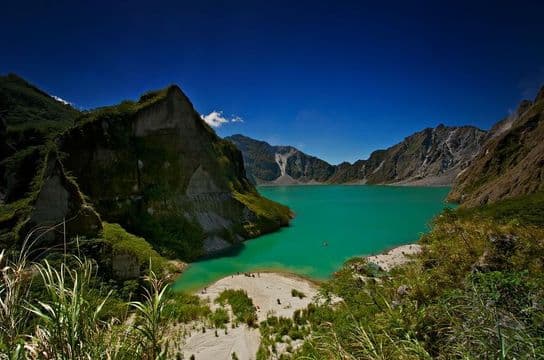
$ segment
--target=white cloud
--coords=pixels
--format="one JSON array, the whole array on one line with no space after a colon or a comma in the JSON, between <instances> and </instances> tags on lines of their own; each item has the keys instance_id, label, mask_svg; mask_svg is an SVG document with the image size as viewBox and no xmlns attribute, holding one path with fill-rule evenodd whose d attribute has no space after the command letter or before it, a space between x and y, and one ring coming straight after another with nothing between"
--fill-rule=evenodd
<instances>
[{"instance_id":1,"label":"white cloud","mask_svg":"<svg viewBox=\"0 0 544 360\"><path fill-rule=\"evenodd\" d=\"M53 95L50 96L57 101L62 103L66 105L72 105L72 103L65 100L57 96Z\"/></svg>"},{"instance_id":2,"label":"white cloud","mask_svg":"<svg viewBox=\"0 0 544 360\"><path fill-rule=\"evenodd\" d=\"M212 112L206 115L201 115L201 117L206 123L212 127L219 127L224 124L230 122L234 123L239 122L243 122L244 120L239 116L232 115L230 118L224 116L222 111L212 111Z\"/></svg>"}]
</instances>

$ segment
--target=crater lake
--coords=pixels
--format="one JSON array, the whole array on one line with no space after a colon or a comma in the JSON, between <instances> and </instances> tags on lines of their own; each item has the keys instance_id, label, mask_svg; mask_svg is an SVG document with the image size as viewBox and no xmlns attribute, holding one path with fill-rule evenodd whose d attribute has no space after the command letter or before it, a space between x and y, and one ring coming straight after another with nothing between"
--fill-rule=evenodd
<instances>
[{"instance_id":1,"label":"crater lake","mask_svg":"<svg viewBox=\"0 0 544 360\"><path fill-rule=\"evenodd\" d=\"M352 257L376 254L397 246L417 241L421 234L427 231L431 220L445 207L449 206L444 201L450 188L444 187L375 186L365 185L307 185L305 186L289 186L259 187L259 192L270 199L289 206L296 215L289 227L283 228L279 231L246 241L240 245L218 255L191 263L189 267L175 282L174 289L190 291L203 287L223 277L241 272L251 272L271 270L289 272L318 280L327 279L332 273L340 268L343 262Z\"/></svg>"}]
</instances>

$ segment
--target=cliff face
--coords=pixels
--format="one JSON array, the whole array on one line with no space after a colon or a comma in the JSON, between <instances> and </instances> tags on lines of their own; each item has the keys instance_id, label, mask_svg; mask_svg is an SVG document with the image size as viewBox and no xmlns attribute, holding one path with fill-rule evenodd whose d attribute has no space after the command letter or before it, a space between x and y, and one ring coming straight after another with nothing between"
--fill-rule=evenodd
<instances>
[{"instance_id":1,"label":"cliff face","mask_svg":"<svg viewBox=\"0 0 544 360\"><path fill-rule=\"evenodd\" d=\"M66 238L81 235L101 241L103 221L119 223L128 230L142 236L163 254L186 260L227 248L242 240L275 230L288 224L291 214L288 208L261 197L246 177L241 153L229 142L221 140L200 118L188 99L177 86L146 94L137 102L127 101L118 105L83 113L68 107L68 120L43 129L41 124L49 124L50 115L46 109L57 108L56 100L25 82L24 92L32 91L32 108L20 93L20 88L13 89L2 101L10 107L0 109L3 118L1 130L2 144L12 150L0 164L0 242L6 247L16 245L34 226L53 225L66 220ZM124 254L131 246L125 244L138 239L138 243L145 243L144 239L121 234ZM37 141L27 141L26 132L43 134ZM51 240L62 241L63 234L53 231ZM0 79L0 90L4 87L7 76ZM29 118L28 113L39 114Z\"/></svg>"},{"instance_id":2,"label":"cliff face","mask_svg":"<svg viewBox=\"0 0 544 360\"><path fill-rule=\"evenodd\" d=\"M227 248L233 244L287 224L290 211L276 204L272 208L278 211L267 217L250 209L239 194L251 196L257 200L261 198L246 178L241 154L231 143L221 140L201 119L188 99L176 85L163 90L145 95L136 103L126 103L89 114L82 124L66 132L59 143L61 151L68 154L63 163L75 175L82 190L92 200L97 210L107 221L120 223L130 230L145 237L164 252L184 258L191 258Z\"/></svg>"},{"instance_id":3,"label":"cliff face","mask_svg":"<svg viewBox=\"0 0 544 360\"><path fill-rule=\"evenodd\" d=\"M345 163L333 166L323 161L307 155L291 147L275 147L238 135L227 138L235 143L242 150L248 173L259 182L277 183L287 175L299 182L353 183L429 185L451 185L459 172L466 167L472 158L478 153L487 133L474 127L448 127L441 125L433 129L429 128L408 137L403 141L385 150L377 150L366 160L359 160L353 164Z\"/></svg>"},{"instance_id":4,"label":"cliff face","mask_svg":"<svg viewBox=\"0 0 544 360\"><path fill-rule=\"evenodd\" d=\"M481 151L468 168L459 175L449 196L449 200L460 202L464 206L475 206L494 202L501 199L530 194L544 189L544 87L533 101L523 101L515 113L494 126Z\"/></svg>"},{"instance_id":5,"label":"cliff face","mask_svg":"<svg viewBox=\"0 0 544 360\"><path fill-rule=\"evenodd\" d=\"M356 162L353 166L355 170L346 165L337 172L330 182L354 182L374 184L442 185L451 185L459 172L468 165L470 161L479 151L486 132L471 126L457 127L448 127L440 125L435 128L427 128L408 137L400 143L385 150L379 150L372 153L368 160Z\"/></svg>"}]
</instances>

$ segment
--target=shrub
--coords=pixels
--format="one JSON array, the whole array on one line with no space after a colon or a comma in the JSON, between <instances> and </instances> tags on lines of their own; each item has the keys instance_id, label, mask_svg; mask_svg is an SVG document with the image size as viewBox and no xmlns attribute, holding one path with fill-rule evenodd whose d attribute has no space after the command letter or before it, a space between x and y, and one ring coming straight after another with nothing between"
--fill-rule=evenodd
<instances>
[{"instance_id":1,"label":"shrub","mask_svg":"<svg viewBox=\"0 0 544 360\"><path fill-rule=\"evenodd\" d=\"M248 297L246 292L242 290L235 290L230 289L222 291L216 300L216 302L223 305L227 303L231 306L233 313L238 321L245 323L250 326L255 326L257 320L256 309L251 299Z\"/></svg>"},{"instance_id":2,"label":"shrub","mask_svg":"<svg viewBox=\"0 0 544 360\"><path fill-rule=\"evenodd\" d=\"M291 292L292 297L297 297L301 299L305 298L307 296L304 293L295 289L292 289Z\"/></svg>"},{"instance_id":3,"label":"shrub","mask_svg":"<svg viewBox=\"0 0 544 360\"><path fill-rule=\"evenodd\" d=\"M229 316L226 310L222 308L217 308L214 312L210 313L210 320L215 328L226 328L225 325L230 321Z\"/></svg>"}]
</instances>

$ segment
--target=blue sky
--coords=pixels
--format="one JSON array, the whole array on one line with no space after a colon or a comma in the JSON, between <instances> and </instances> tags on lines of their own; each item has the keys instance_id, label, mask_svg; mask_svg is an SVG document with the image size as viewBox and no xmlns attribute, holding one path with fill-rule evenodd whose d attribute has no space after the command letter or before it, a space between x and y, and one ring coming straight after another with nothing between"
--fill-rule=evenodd
<instances>
[{"instance_id":1,"label":"blue sky","mask_svg":"<svg viewBox=\"0 0 544 360\"><path fill-rule=\"evenodd\" d=\"M224 123L216 129L221 136L240 133L277 144L289 144L334 163L365 158L374 150L392 145L415 131L442 123L449 125L471 124L486 129L514 109L522 98L534 96L539 85L544 85L544 49L542 38L542 2L456 1L405 2L323 1L124 1L111 4L106 2L22 1L4 3L0 15L0 73L15 72L52 94L59 96L84 109L116 103L124 99L135 99L143 92L175 83L181 86L200 113L207 114L219 110L225 118L244 120Z\"/></svg>"}]
</instances>

